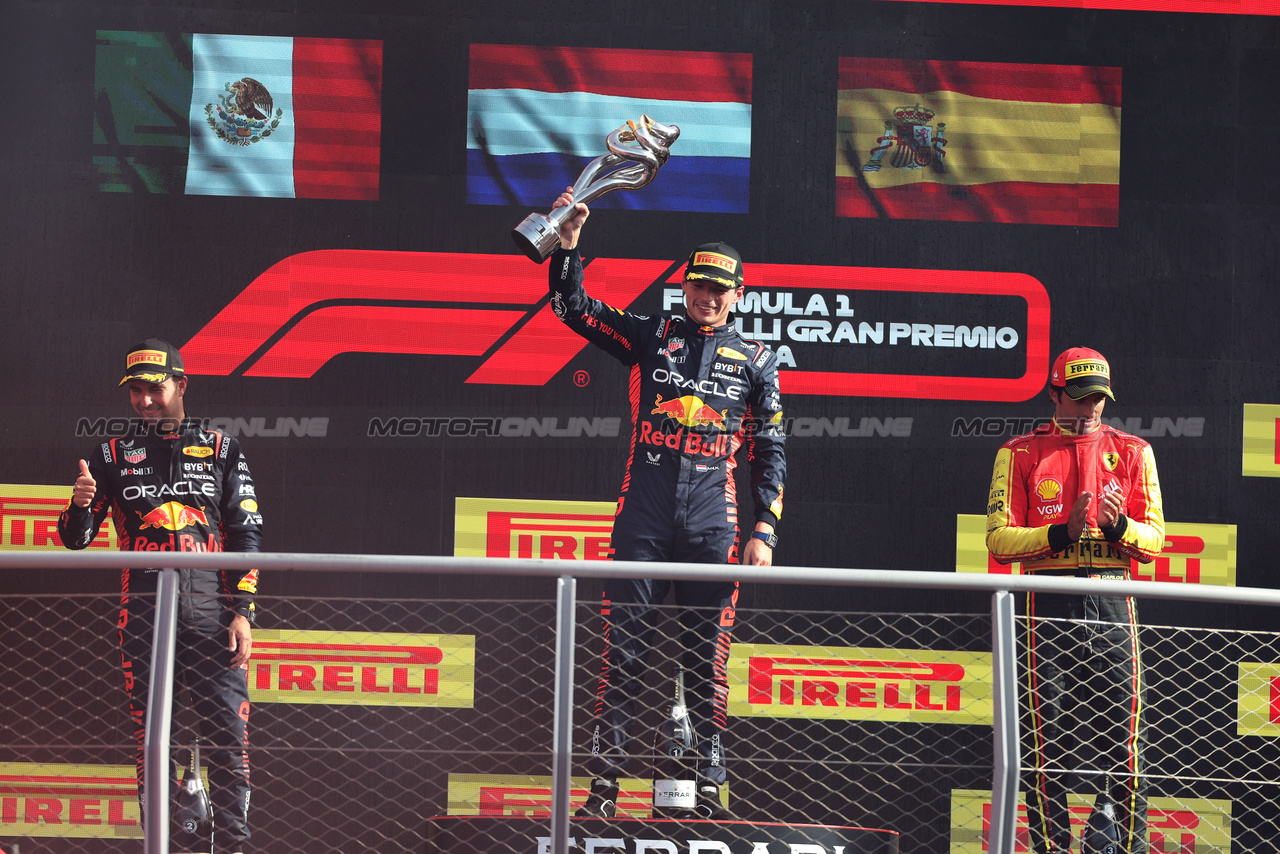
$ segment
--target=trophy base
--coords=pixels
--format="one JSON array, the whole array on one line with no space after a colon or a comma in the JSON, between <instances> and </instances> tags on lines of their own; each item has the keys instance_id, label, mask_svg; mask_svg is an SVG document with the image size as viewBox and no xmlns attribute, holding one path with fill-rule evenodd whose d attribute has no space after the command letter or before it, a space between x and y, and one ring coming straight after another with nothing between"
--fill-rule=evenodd
<instances>
[{"instance_id":1,"label":"trophy base","mask_svg":"<svg viewBox=\"0 0 1280 854\"><path fill-rule=\"evenodd\" d=\"M554 250L559 241L559 236L546 215L533 213L526 217L512 232L513 240L520 251L536 263L541 264Z\"/></svg>"}]
</instances>

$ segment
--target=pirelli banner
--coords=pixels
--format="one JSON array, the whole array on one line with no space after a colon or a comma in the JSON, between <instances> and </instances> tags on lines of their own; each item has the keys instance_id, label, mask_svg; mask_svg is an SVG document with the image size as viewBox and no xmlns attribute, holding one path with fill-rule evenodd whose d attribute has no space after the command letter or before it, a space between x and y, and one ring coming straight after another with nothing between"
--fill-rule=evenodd
<instances>
[{"instance_id":1,"label":"pirelli banner","mask_svg":"<svg viewBox=\"0 0 1280 854\"><path fill-rule=\"evenodd\" d=\"M1237 525L1166 522L1166 541L1161 554L1149 564L1131 561L1131 573L1135 580L1155 581L1235 587L1236 582L1237 548ZM1022 563L1000 564L992 559L986 547L986 516L962 514L957 516L956 537L956 571L970 573L1021 574Z\"/></svg>"},{"instance_id":2,"label":"pirelli banner","mask_svg":"<svg viewBox=\"0 0 1280 854\"><path fill-rule=\"evenodd\" d=\"M1198 854L1202 852L1232 852L1232 804L1231 800L1157 797L1150 797L1148 812L1150 850L1155 854ZM956 789L951 792L951 839L950 854L986 854L990 849L991 791ZM1067 800L1073 839L1072 850L1080 850L1080 841L1094 801L1094 795L1068 793ZM1014 852L1031 852L1025 797L1020 794L1015 833Z\"/></svg>"},{"instance_id":3,"label":"pirelli banner","mask_svg":"<svg viewBox=\"0 0 1280 854\"><path fill-rule=\"evenodd\" d=\"M135 769L132 765L97 765L50 763L0 762L0 837L84 837L140 839L142 835Z\"/></svg>"},{"instance_id":4,"label":"pirelli banner","mask_svg":"<svg viewBox=\"0 0 1280 854\"><path fill-rule=\"evenodd\" d=\"M613 502L499 499L489 499L460 497L456 499L454 555L458 556L582 560L608 560L613 553L610 545L615 506Z\"/></svg>"},{"instance_id":5,"label":"pirelli banner","mask_svg":"<svg viewBox=\"0 0 1280 854\"><path fill-rule=\"evenodd\" d=\"M729 661L729 712L730 716L990 725L992 713L991 654L976 652L749 644L733 644Z\"/></svg>"},{"instance_id":6,"label":"pirelli banner","mask_svg":"<svg viewBox=\"0 0 1280 854\"><path fill-rule=\"evenodd\" d=\"M1280 404L1244 404L1243 421L1242 472L1243 476L1266 477L1280 477Z\"/></svg>"},{"instance_id":7,"label":"pirelli banner","mask_svg":"<svg viewBox=\"0 0 1280 854\"><path fill-rule=\"evenodd\" d=\"M552 779L549 775L532 775L449 773L448 778L448 816L464 815L498 817L549 817L551 813ZM652 818L652 779L620 778L616 812L620 818ZM570 802L571 812L585 802L592 782L591 777L573 777L571 781Z\"/></svg>"},{"instance_id":8,"label":"pirelli banner","mask_svg":"<svg viewBox=\"0 0 1280 854\"><path fill-rule=\"evenodd\" d=\"M1272 739L1280 738L1280 662L1257 662L1243 661L1239 663L1238 678L1237 735L1259 736Z\"/></svg>"},{"instance_id":9,"label":"pirelli banner","mask_svg":"<svg viewBox=\"0 0 1280 854\"><path fill-rule=\"evenodd\" d=\"M63 551L64 547L57 532L57 518L70 501L72 487L70 483L63 485L19 484L0 484L0 550L42 550ZM104 524L89 548L118 549L116 533L112 525Z\"/></svg>"},{"instance_id":10,"label":"pirelli banner","mask_svg":"<svg viewBox=\"0 0 1280 854\"><path fill-rule=\"evenodd\" d=\"M249 678L250 698L256 703L473 708L475 698L475 637L470 635L439 635L256 629Z\"/></svg>"}]
</instances>

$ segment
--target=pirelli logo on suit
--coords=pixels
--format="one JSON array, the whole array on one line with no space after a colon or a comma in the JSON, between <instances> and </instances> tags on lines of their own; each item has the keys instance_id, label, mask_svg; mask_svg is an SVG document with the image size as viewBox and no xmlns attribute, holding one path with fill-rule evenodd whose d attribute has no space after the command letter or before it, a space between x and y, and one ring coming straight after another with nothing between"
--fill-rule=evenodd
<instances>
[{"instance_id":1,"label":"pirelli logo on suit","mask_svg":"<svg viewBox=\"0 0 1280 854\"><path fill-rule=\"evenodd\" d=\"M746 644L733 644L728 669L730 690L728 709L730 716L889 721L990 725L992 713L991 656L989 652Z\"/></svg>"},{"instance_id":2,"label":"pirelli logo on suit","mask_svg":"<svg viewBox=\"0 0 1280 854\"><path fill-rule=\"evenodd\" d=\"M475 636L355 632L338 632L255 629L253 656L249 666L249 694L254 703L473 708L475 688Z\"/></svg>"}]
</instances>

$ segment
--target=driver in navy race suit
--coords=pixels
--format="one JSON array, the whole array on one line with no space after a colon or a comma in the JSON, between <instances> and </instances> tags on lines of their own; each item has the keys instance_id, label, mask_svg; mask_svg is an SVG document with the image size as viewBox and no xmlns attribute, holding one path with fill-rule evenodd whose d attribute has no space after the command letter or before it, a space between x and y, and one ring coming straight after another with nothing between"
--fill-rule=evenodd
<instances>
[{"instance_id":1,"label":"driver in navy race suit","mask_svg":"<svg viewBox=\"0 0 1280 854\"><path fill-rule=\"evenodd\" d=\"M574 212L560 228L560 245L550 257L551 306L559 318L576 332L632 369L628 385L633 432L612 534L613 560L772 565L776 526L781 515L785 469L783 420L775 354L765 345L742 337L730 322L729 313L744 291L740 254L724 243L703 244L691 253L683 276L686 316L644 316L616 309L588 296L583 287L584 264L576 245L589 208L574 201L570 188L552 206L573 206ZM681 610L681 642L689 708L698 740L696 817L723 819L734 817L722 804L720 788L726 781L727 664L738 593L737 581L606 579L604 594L605 644L591 742L592 789L578 816L614 817L620 779L626 772L626 750L655 630L657 610L670 587ZM741 542L734 475L737 451L746 443L754 503L751 536Z\"/></svg>"}]
</instances>

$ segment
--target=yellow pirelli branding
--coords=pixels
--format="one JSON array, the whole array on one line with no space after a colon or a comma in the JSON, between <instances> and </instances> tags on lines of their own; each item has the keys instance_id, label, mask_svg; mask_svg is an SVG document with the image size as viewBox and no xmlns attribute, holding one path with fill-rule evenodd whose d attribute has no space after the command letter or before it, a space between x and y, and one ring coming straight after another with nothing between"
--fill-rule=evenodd
<instances>
[{"instance_id":1,"label":"yellow pirelli branding","mask_svg":"<svg viewBox=\"0 0 1280 854\"><path fill-rule=\"evenodd\" d=\"M1166 854L1196 854L1200 852L1231 854L1231 800L1158 797L1150 797L1148 805L1148 827L1151 852ZM951 793L951 834L950 854L984 854L990 850L991 791L956 789ZM1081 839L1096 795L1068 793L1067 799L1072 835L1071 851L1081 851ZM1024 795L1020 794L1015 833L1014 852L1032 852Z\"/></svg>"},{"instance_id":2,"label":"yellow pirelli branding","mask_svg":"<svg viewBox=\"0 0 1280 854\"><path fill-rule=\"evenodd\" d=\"M58 517L68 504L72 493L71 485L0 484L0 550L51 550L62 551L64 547L57 532ZM89 547L115 549L119 546L114 528L109 522L103 525Z\"/></svg>"},{"instance_id":3,"label":"yellow pirelli branding","mask_svg":"<svg viewBox=\"0 0 1280 854\"><path fill-rule=\"evenodd\" d=\"M1246 404L1244 406L1243 429L1242 472L1243 476L1280 477L1280 404Z\"/></svg>"},{"instance_id":4,"label":"yellow pirelli branding","mask_svg":"<svg viewBox=\"0 0 1280 854\"><path fill-rule=\"evenodd\" d=\"M731 716L891 721L991 725L991 653L983 652L745 644L733 644L728 667L729 689L728 711Z\"/></svg>"},{"instance_id":5,"label":"yellow pirelli branding","mask_svg":"<svg viewBox=\"0 0 1280 854\"><path fill-rule=\"evenodd\" d=\"M1273 738L1280 737L1280 663L1240 662L1238 668L1237 734L1259 736Z\"/></svg>"},{"instance_id":6,"label":"yellow pirelli branding","mask_svg":"<svg viewBox=\"0 0 1280 854\"><path fill-rule=\"evenodd\" d=\"M142 838L136 779L134 766L19 763L0 762L0 836L39 837L65 837Z\"/></svg>"},{"instance_id":7,"label":"yellow pirelli branding","mask_svg":"<svg viewBox=\"0 0 1280 854\"><path fill-rule=\"evenodd\" d=\"M1234 587L1236 583L1237 545L1237 525L1166 522L1165 545L1160 555L1150 563L1131 562L1131 573L1135 580L1156 581ZM986 516L961 514L957 518L956 541L956 572L1000 574L1022 574L1022 563L1002 565L995 562L986 548Z\"/></svg>"},{"instance_id":8,"label":"yellow pirelli branding","mask_svg":"<svg viewBox=\"0 0 1280 854\"><path fill-rule=\"evenodd\" d=\"M355 632L337 632L255 629L253 653L249 673L250 698L257 703L473 708L474 702L475 664L475 636Z\"/></svg>"},{"instance_id":9,"label":"yellow pirelli branding","mask_svg":"<svg viewBox=\"0 0 1280 854\"><path fill-rule=\"evenodd\" d=\"M156 364L162 366L167 366L168 355L166 352L157 350L138 350L129 354L126 359L126 369L131 368L138 364Z\"/></svg>"},{"instance_id":10,"label":"yellow pirelli branding","mask_svg":"<svg viewBox=\"0 0 1280 854\"><path fill-rule=\"evenodd\" d=\"M719 267L731 273L736 272L737 261L729 256L719 253L703 251L695 253L692 263L693 266L705 265Z\"/></svg>"},{"instance_id":11,"label":"yellow pirelli branding","mask_svg":"<svg viewBox=\"0 0 1280 854\"><path fill-rule=\"evenodd\" d=\"M611 539L615 510L615 502L459 498L455 502L455 556L577 560L607 560L612 556Z\"/></svg>"},{"instance_id":12,"label":"yellow pirelli branding","mask_svg":"<svg viewBox=\"0 0 1280 854\"><path fill-rule=\"evenodd\" d=\"M448 815L546 818L551 816L552 779L548 776L536 776L450 773L448 777ZM620 778L617 805L617 817L652 818L652 781L632 778ZM586 801L592 781L591 777L573 777L570 795L570 813Z\"/></svg>"}]
</instances>

